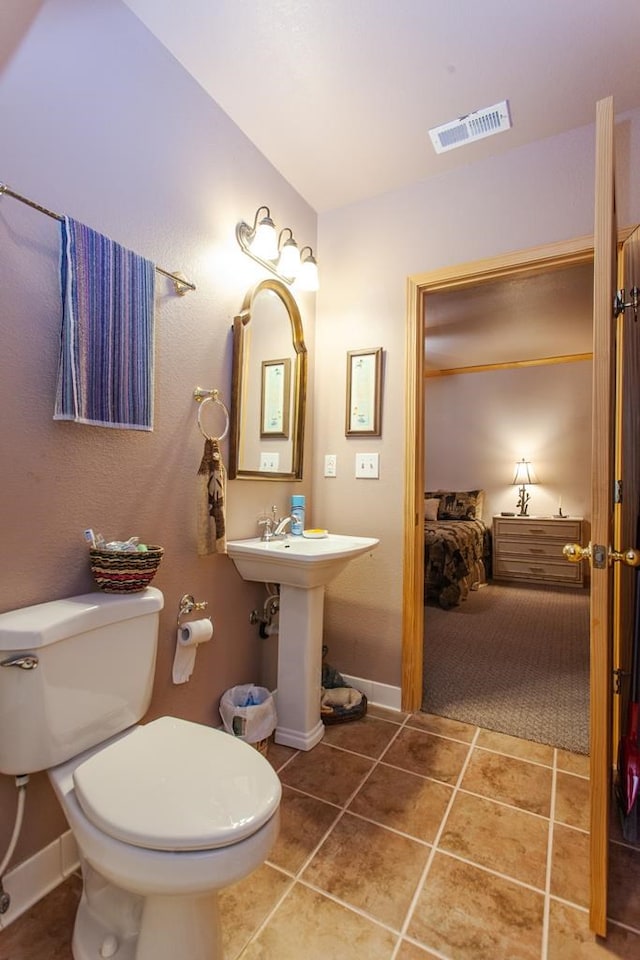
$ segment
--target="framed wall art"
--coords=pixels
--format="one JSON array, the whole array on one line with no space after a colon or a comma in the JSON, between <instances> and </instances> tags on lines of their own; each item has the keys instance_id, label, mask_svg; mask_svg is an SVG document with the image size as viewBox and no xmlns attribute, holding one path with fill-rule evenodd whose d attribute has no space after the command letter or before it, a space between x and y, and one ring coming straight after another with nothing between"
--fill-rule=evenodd
<instances>
[{"instance_id":1,"label":"framed wall art","mask_svg":"<svg viewBox=\"0 0 640 960\"><path fill-rule=\"evenodd\" d=\"M285 357L284 359L262 361L260 429L260 438L289 438L289 423L291 360Z\"/></svg>"},{"instance_id":2,"label":"framed wall art","mask_svg":"<svg viewBox=\"0 0 640 960\"><path fill-rule=\"evenodd\" d=\"M346 430L346 436L381 436L381 426L382 348L376 348L351 351L347 352Z\"/></svg>"}]
</instances>

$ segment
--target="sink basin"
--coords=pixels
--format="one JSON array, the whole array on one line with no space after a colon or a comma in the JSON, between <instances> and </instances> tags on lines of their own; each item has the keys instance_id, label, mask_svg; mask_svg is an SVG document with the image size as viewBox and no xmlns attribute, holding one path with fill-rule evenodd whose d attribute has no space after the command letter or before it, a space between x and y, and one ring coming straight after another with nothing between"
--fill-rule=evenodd
<instances>
[{"instance_id":1,"label":"sink basin","mask_svg":"<svg viewBox=\"0 0 640 960\"><path fill-rule=\"evenodd\" d=\"M244 580L284 584L308 589L326 584L345 568L352 559L375 548L380 541L376 538L329 534L326 538L314 539L302 537L290 537L280 540L263 541L257 538L227 542L227 551Z\"/></svg>"}]
</instances>

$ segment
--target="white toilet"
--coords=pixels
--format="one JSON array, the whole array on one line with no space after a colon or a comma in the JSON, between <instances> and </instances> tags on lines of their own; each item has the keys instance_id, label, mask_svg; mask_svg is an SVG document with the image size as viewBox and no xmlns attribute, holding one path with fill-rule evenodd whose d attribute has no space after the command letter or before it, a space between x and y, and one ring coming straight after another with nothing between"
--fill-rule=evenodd
<instances>
[{"instance_id":1,"label":"white toilet","mask_svg":"<svg viewBox=\"0 0 640 960\"><path fill-rule=\"evenodd\" d=\"M218 960L223 957L216 891L247 876L265 860L278 834L281 783L269 763L252 747L220 730L167 716L143 725L138 723L149 705L153 683L162 592L150 586L144 592L126 595L92 593L0 614L0 772L16 776L46 769L80 849L84 886L73 933L74 960Z\"/></svg>"}]
</instances>

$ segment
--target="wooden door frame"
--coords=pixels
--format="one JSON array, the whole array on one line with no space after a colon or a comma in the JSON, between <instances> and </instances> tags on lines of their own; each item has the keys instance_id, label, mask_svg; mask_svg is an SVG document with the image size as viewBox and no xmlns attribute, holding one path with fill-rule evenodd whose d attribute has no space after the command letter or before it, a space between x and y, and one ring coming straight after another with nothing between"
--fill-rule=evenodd
<instances>
[{"instance_id":1,"label":"wooden door frame","mask_svg":"<svg viewBox=\"0 0 640 960\"><path fill-rule=\"evenodd\" d=\"M523 277L593 261L593 237L582 237L572 240L553 243L491 258L444 268L408 277L407 285L405 427L405 473L402 649L402 709L413 712L420 709L423 692L423 640L424 624L423 587L424 573L423 526L424 462L424 303L426 294L457 289L475 284L503 278Z\"/></svg>"}]
</instances>

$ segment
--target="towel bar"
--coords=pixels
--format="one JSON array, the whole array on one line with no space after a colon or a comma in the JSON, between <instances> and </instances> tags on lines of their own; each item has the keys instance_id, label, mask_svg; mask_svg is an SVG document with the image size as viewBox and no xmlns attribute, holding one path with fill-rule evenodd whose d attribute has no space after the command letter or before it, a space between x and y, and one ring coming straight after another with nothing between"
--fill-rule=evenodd
<instances>
[{"instance_id":1,"label":"towel bar","mask_svg":"<svg viewBox=\"0 0 640 960\"><path fill-rule=\"evenodd\" d=\"M54 212L22 195L12 190L5 183L0 183L0 196L4 194L13 198L54 219L61 221L65 220L63 216ZM176 294L182 297L189 290L196 291L195 285L184 278L182 274L178 272L171 273L163 268L155 265L155 270L173 281Z\"/></svg>"}]
</instances>

